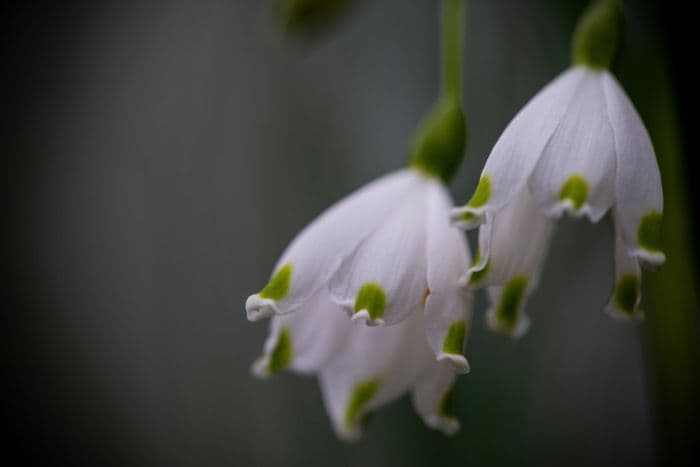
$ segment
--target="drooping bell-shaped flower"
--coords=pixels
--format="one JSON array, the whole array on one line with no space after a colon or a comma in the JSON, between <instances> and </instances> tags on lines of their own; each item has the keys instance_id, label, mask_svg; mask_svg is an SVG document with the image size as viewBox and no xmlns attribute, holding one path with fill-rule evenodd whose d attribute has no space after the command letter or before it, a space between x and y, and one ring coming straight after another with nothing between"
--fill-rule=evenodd
<instances>
[{"instance_id":1,"label":"drooping bell-shaped flower","mask_svg":"<svg viewBox=\"0 0 700 467\"><path fill-rule=\"evenodd\" d=\"M471 260L464 233L450 225L449 214L453 205L444 183L453 176L462 158L466 139L464 116L459 104L461 43L464 1L445 0L443 9L446 26L446 84L444 94L416 132L409 167L383 177L363 187L336 203L300 232L279 259L268 285L247 299L246 308L249 320L271 317L270 332L261 357L253 364L253 372L264 377L283 369L318 376L325 405L337 434L348 441L358 438L366 415L410 391L415 409L428 426L452 434L460 427L456 419L449 413L447 401L457 375L470 369L462 351L471 315L472 294L460 279Z\"/></svg>"},{"instance_id":2,"label":"drooping bell-shaped flower","mask_svg":"<svg viewBox=\"0 0 700 467\"><path fill-rule=\"evenodd\" d=\"M611 209L616 233L615 247L616 285L606 311L619 318L640 318L640 263L652 267L661 265L666 260L659 243L663 201L660 176L651 140L636 110L614 76L607 69L615 52L620 12L616 1L602 0L593 4L580 21L573 42L573 66L540 91L512 120L498 140L488 158L475 193L465 206L453 211L452 219L464 228L479 226L479 252L475 262L468 271L468 281L474 286L487 286L493 304L488 316L490 327L515 337L521 335L527 328L528 319L522 310L528 295L536 286L555 220L565 213L597 222Z\"/></svg>"},{"instance_id":3,"label":"drooping bell-shaped flower","mask_svg":"<svg viewBox=\"0 0 700 467\"><path fill-rule=\"evenodd\" d=\"M469 254L464 236L448 222L452 202L441 180L415 167L385 176L353 193L326 211L302 231L282 255L268 284L258 293L250 296L246 303L248 318L253 321L264 317L293 314L305 309L317 307L345 311L343 318L373 326L397 324L413 314L425 312L426 336L437 360L449 360L458 372L468 371L467 361L462 354L462 345L450 346L457 329L464 329L471 301L458 282L469 263ZM317 304L321 300L328 303Z\"/></svg>"},{"instance_id":4,"label":"drooping bell-shaped flower","mask_svg":"<svg viewBox=\"0 0 700 467\"><path fill-rule=\"evenodd\" d=\"M450 434L458 429L458 422L445 410L444 400L457 374L467 372L469 367L462 351L471 313L471 294L459 281L471 261L464 235L450 224L449 215L452 203L443 182L428 168L415 163L409 168L385 176L358 190L327 210L301 232L282 255L268 284L258 293L248 297L246 308L250 321L272 316L269 336L265 344L263 356L254 364L254 372L262 377L286 368L297 372L318 375L327 409L339 436L352 441L360 433L362 416L412 390L415 409L429 426Z\"/></svg>"}]
</instances>

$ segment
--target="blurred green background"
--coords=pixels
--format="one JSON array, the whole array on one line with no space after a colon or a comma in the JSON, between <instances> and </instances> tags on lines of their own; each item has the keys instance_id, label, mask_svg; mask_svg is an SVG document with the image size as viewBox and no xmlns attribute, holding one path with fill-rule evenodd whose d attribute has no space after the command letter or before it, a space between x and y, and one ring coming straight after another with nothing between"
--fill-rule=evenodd
<instances>
[{"instance_id":1,"label":"blurred green background","mask_svg":"<svg viewBox=\"0 0 700 467\"><path fill-rule=\"evenodd\" d=\"M22 126L14 136L28 155L16 170L16 242L10 247L18 319L13 323L6 402L18 414L12 430L25 458L65 464L209 466L563 465L656 465L659 452L647 326L618 324L601 313L613 282L612 228L607 218L597 225L569 220L560 223L539 288L527 306L533 322L527 337L515 343L487 331L484 321L485 300L479 295L466 353L473 371L459 380L454 402L463 430L450 439L424 428L406 397L377 413L361 441L349 446L334 438L315 380L285 373L265 383L250 376L249 367L262 348L267 326L245 320L244 299L263 285L279 255L294 234L323 209L361 184L405 164L411 132L436 97L439 83L439 1L363 0L322 36L300 38L282 30L271 1L175 1L95 3L75 8L26 9L16 40L32 58L18 57L19 69L33 78L26 84ZM465 103L470 135L466 159L450 188L458 203L469 198L490 148L513 115L538 90L568 65L570 33L586 1L527 0L472 0L468 8ZM644 96L657 96L661 85L644 67L658 51L659 20L655 2L628 1L628 27L619 66L622 79L646 118Z\"/></svg>"}]
</instances>

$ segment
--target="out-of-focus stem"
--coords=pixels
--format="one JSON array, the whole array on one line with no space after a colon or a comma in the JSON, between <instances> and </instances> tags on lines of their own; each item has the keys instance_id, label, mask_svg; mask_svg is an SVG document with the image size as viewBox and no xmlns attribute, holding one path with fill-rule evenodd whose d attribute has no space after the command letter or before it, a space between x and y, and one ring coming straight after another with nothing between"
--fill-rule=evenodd
<instances>
[{"instance_id":1,"label":"out-of-focus stem","mask_svg":"<svg viewBox=\"0 0 700 467\"><path fill-rule=\"evenodd\" d=\"M655 418L662 465L684 465L696 452L700 425L700 331L698 293L699 285L692 239L692 217L685 173L686 167L672 83L658 32L645 31L644 37L649 43L637 45L642 51L629 53L637 55L624 66L620 77L643 118L653 141L661 173L664 193L663 240L667 261L658 272L645 274L646 311L653 387Z\"/></svg>"},{"instance_id":2,"label":"out-of-focus stem","mask_svg":"<svg viewBox=\"0 0 700 467\"><path fill-rule=\"evenodd\" d=\"M674 461L688 459L696 447L700 413L697 400L700 396L700 376L698 366L698 279L693 262L694 257L691 236L691 216L684 173L684 161L675 109L671 95L670 82L666 73L659 73L664 79L659 81L655 93L650 98L656 116L648 115L651 134L657 150L665 198L663 232L667 263L656 273L647 275L648 304L647 311L652 363L657 403L657 420L662 433L662 456L669 465L681 465Z\"/></svg>"},{"instance_id":3,"label":"out-of-focus stem","mask_svg":"<svg viewBox=\"0 0 700 467\"><path fill-rule=\"evenodd\" d=\"M459 100L461 96L462 82L462 63L466 16L466 0L443 0L442 9L442 64L443 95Z\"/></svg>"}]
</instances>

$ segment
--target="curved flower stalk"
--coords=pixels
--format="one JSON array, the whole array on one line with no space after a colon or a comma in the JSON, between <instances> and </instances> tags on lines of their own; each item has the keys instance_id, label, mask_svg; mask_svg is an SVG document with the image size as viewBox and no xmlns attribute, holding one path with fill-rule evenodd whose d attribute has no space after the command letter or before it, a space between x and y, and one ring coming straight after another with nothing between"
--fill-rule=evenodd
<instances>
[{"instance_id":1,"label":"curved flower stalk","mask_svg":"<svg viewBox=\"0 0 700 467\"><path fill-rule=\"evenodd\" d=\"M487 161L474 194L466 205L452 211L452 219L463 228L479 227L479 255L465 277L474 286L488 286L493 306L489 314L490 327L517 338L527 329L528 319L523 310L527 297L536 286L555 220L565 213L598 222L611 207L616 234L615 248L616 282L612 297L604 310L617 318L640 319L640 263L653 268L662 264L666 258L661 250L660 234L663 200L660 176L651 140L636 110L615 78L607 69L614 55L620 11L615 1L602 0L597 2L584 14L574 37L574 65L539 92L511 121L495 145Z\"/></svg>"}]
</instances>

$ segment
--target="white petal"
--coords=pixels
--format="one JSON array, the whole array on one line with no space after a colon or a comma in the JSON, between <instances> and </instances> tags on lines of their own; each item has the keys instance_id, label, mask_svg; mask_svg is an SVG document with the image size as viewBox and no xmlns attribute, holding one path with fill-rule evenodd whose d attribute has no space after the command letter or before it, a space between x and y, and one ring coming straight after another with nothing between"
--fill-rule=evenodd
<instances>
[{"instance_id":1,"label":"white petal","mask_svg":"<svg viewBox=\"0 0 700 467\"><path fill-rule=\"evenodd\" d=\"M434 429L438 429L447 435L452 435L459 430L460 426L459 422L450 411L449 407L452 389L457 375L450 366L442 362L438 362L431 365L419 378L412 392L412 400L414 408L424 421L427 426Z\"/></svg>"},{"instance_id":2,"label":"white petal","mask_svg":"<svg viewBox=\"0 0 700 467\"><path fill-rule=\"evenodd\" d=\"M465 336L471 320L472 293L459 284L459 280L471 262L464 234L450 224L448 215L452 202L443 184L435 183L430 190L428 202L427 235L427 282L425 310L426 332L428 341L438 360L444 360L452 365L455 371L465 373L469 371L469 365L463 354Z\"/></svg>"},{"instance_id":3,"label":"white petal","mask_svg":"<svg viewBox=\"0 0 700 467\"><path fill-rule=\"evenodd\" d=\"M401 170L378 179L349 195L328 209L301 231L288 247L278 262L271 279L273 284L279 272L289 268L289 277L286 286L278 284L270 289L270 284L259 293L249 297L246 303L247 317L252 321L278 314L285 314L295 311L304 305L320 289L326 287L327 281L340 264L343 257L353 251L357 245L379 226L385 218L415 185L420 184L424 178L412 170Z\"/></svg>"},{"instance_id":4,"label":"white petal","mask_svg":"<svg viewBox=\"0 0 700 467\"><path fill-rule=\"evenodd\" d=\"M615 210L613 213L613 219L615 226L615 284L612 295L604 310L614 318L627 321L634 320L639 320L643 318L643 313L640 308L641 294L641 274L639 263L635 257L629 255L622 237L622 231L618 214Z\"/></svg>"},{"instance_id":5,"label":"white petal","mask_svg":"<svg viewBox=\"0 0 700 467\"><path fill-rule=\"evenodd\" d=\"M599 221L614 201L614 181L616 165L613 133L607 115L606 101L601 80L604 73L581 67L584 71L580 84L558 126L545 148L529 180L530 189L535 199L548 216L559 218L565 211L577 217L585 215L593 222Z\"/></svg>"},{"instance_id":6,"label":"white petal","mask_svg":"<svg viewBox=\"0 0 700 467\"><path fill-rule=\"evenodd\" d=\"M496 214L492 222L484 225L480 228L479 251L475 265L469 269L466 279L473 287L489 286L489 295L492 306L487 313L487 322L492 329L515 338L521 336L527 330L529 319L524 312L524 305L528 295L535 289L538 283L541 269L544 263L554 225L554 221L544 216L535 203L526 187L512 203Z\"/></svg>"},{"instance_id":7,"label":"white petal","mask_svg":"<svg viewBox=\"0 0 700 467\"><path fill-rule=\"evenodd\" d=\"M396 325L379 327L355 326L343 349L321 370L319 379L325 405L333 423L334 429L341 438L351 441L357 439L361 433L363 418L373 410L397 398L415 384L418 377L433 361L433 356L425 341L422 315L417 313Z\"/></svg>"},{"instance_id":8,"label":"white petal","mask_svg":"<svg viewBox=\"0 0 700 467\"><path fill-rule=\"evenodd\" d=\"M369 325L394 324L400 321L410 314L422 310L426 283L425 249L427 202L428 187L435 182L425 177L423 184L415 186L401 201L381 226L359 245L355 252L346 258L331 279L330 283L331 299L344 308L354 321L362 321Z\"/></svg>"},{"instance_id":9,"label":"white petal","mask_svg":"<svg viewBox=\"0 0 700 467\"><path fill-rule=\"evenodd\" d=\"M519 276L514 278L504 286L494 286L488 288L488 294L491 305L486 316L488 326L492 330L515 339L522 337L528 331L530 324L530 320L523 310L528 297L527 285L522 277Z\"/></svg>"},{"instance_id":10,"label":"white petal","mask_svg":"<svg viewBox=\"0 0 700 467\"><path fill-rule=\"evenodd\" d=\"M550 83L531 99L528 103L512 120L499 138L490 154L481 175L480 184L473 198L463 207L452 211L452 219L464 228L472 228L484 222L487 214L493 214L507 204L522 190L539 159L547 143L557 127L581 81L586 73L577 67L565 72Z\"/></svg>"},{"instance_id":11,"label":"white petal","mask_svg":"<svg viewBox=\"0 0 700 467\"><path fill-rule=\"evenodd\" d=\"M617 158L617 171L615 183L616 206L622 231L622 235L628 254L637 257L644 263L653 267L661 265L665 260L665 256L661 250L660 239L660 228L663 205L663 196L660 175L652 143L641 119L627 96L614 77L606 72L602 77L610 121L614 133Z\"/></svg>"},{"instance_id":12,"label":"white petal","mask_svg":"<svg viewBox=\"0 0 700 467\"><path fill-rule=\"evenodd\" d=\"M526 274L531 288L535 287L539 279L539 272L545 259L555 222L544 215L533 199L528 189L524 188L514 201L496 214L491 222L480 227L479 234L479 249L474 264L468 271L465 281L474 287L501 285L517 275Z\"/></svg>"},{"instance_id":13,"label":"white petal","mask_svg":"<svg viewBox=\"0 0 700 467\"><path fill-rule=\"evenodd\" d=\"M269 335L265 343L263 355L253 364L253 372L258 376L264 378L280 370L287 368L302 373L315 373L331 359L344 344L353 327L344 312L329 299L326 291L322 290L308 302L307 306L292 314L275 316L271 319Z\"/></svg>"}]
</instances>

